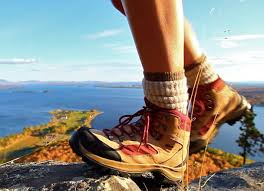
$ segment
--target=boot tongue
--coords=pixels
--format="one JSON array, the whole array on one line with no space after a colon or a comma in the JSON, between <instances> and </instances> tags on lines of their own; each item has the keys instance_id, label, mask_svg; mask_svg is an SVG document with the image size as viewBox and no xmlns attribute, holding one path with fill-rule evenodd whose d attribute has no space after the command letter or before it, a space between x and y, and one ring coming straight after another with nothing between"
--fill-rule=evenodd
<instances>
[{"instance_id":1,"label":"boot tongue","mask_svg":"<svg viewBox=\"0 0 264 191\"><path fill-rule=\"evenodd\" d=\"M145 103L147 107L156 111L160 111L172 114L172 115L177 116L181 119L181 123L180 128L186 130L186 131L190 131L191 125L191 121L187 115L182 113L178 111L176 110L178 109L168 109L159 107L153 104L148 100L145 97L144 99Z\"/></svg>"}]
</instances>

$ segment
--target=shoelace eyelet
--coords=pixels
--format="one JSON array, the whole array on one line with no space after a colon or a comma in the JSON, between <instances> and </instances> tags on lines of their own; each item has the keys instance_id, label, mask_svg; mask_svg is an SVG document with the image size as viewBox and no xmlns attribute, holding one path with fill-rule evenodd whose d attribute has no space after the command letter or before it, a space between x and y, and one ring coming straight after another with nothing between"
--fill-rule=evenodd
<instances>
[{"instance_id":1,"label":"shoelace eyelet","mask_svg":"<svg viewBox=\"0 0 264 191\"><path fill-rule=\"evenodd\" d=\"M208 110L212 110L214 107L214 102L212 100L208 100L206 106L207 111Z\"/></svg>"},{"instance_id":2,"label":"shoelace eyelet","mask_svg":"<svg viewBox=\"0 0 264 191\"><path fill-rule=\"evenodd\" d=\"M207 95L206 93L203 97L206 99L204 100L211 100L211 95L207 93Z\"/></svg>"}]
</instances>

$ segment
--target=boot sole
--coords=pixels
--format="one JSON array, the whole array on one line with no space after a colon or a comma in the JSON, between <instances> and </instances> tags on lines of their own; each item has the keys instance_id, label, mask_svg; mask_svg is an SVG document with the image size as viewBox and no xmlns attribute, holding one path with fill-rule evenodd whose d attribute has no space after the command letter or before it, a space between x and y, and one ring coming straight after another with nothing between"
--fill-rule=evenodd
<instances>
[{"instance_id":1,"label":"boot sole","mask_svg":"<svg viewBox=\"0 0 264 191\"><path fill-rule=\"evenodd\" d=\"M169 183L178 183L182 181L184 172L186 168L186 164L180 167L174 168L163 165L155 164L146 165L140 164L130 164L122 162L115 161L100 157L88 151L83 147L78 138L77 132L75 132L73 136L71 138L69 142L70 146L74 152L75 153L82 158L83 161L90 165L93 165L100 168L104 168L104 170L108 170L108 174L116 174L127 177L138 177L146 173L151 173L156 176L160 178L161 177L165 178L162 182Z\"/></svg>"},{"instance_id":2,"label":"boot sole","mask_svg":"<svg viewBox=\"0 0 264 191\"><path fill-rule=\"evenodd\" d=\"M246 101L245 97L241 96L241 104L236 108L233 111L229 112L229 114L219 121L217 125L209 136L208 139L208 141L203 139L191 142L190 143L190 147L189 154L196 153L205 148L214 138L217 134L221 126L225 123L226 123L232 126L242 119L246 112L250 110L251 108L250 104Z\"/></svg>"}]
</instances>

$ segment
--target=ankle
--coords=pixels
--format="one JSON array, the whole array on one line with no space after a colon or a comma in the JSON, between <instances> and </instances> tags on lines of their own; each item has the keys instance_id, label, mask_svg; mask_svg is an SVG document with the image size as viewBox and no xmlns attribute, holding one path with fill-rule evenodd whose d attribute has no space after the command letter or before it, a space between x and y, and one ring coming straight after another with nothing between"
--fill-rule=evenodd
<instances>
[{"instance_id":1,"label":"ankle","mask_svg":"<svg viewBox=\"0 0 264 191\"><path fill-rule=\"evenodd\" d=\"M176 109L182 113L186 113L188 96L187 89L187 81L184 75L184 72L170 73L172 72L166 73L154 73L144 72L143 87L145 96L148 101L157 106L161 108L168 109Z\"/></svg>"},{"instance_id":2,"label":"ankle","mask_svg":"<svg viewBox=\"0 0 264 191\"><path fill-rule=\"evenodd\" d=\"M196 58L197 59L191 59L193 60L188 63L190 64L186 64L185 62L184 66L185 72L188 72L193 69L197 66L205 62L207 58L205 54L201 54L201 55Z\"/></svg>"}]
</instances>

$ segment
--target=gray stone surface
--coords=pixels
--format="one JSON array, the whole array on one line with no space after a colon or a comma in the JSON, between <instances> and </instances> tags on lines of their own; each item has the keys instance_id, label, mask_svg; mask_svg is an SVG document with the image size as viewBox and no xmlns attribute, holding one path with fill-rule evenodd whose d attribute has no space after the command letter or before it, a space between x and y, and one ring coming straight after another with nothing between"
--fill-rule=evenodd
<instances>
[{"instance_id":1,"label":"gray stone surface","mask_svg":"<svg viewBox=\"0 0 264 191\"><path fill-rule=\"evenodd\" d=\"M211 175L206 177L202 177L201 185L203 191L212 191L210 190L225 191L233 190L240 191L264 191L264 163L254 163L254 164L244 166L244 167L240 168L232 169L216 173L215 175ZM192 190L196 190L199 186L199 180L195 180L190 186L189 189Z\"/></svg>"},{"instance_id":2,"label":"gray stone surface","mask_svg":"<svg viewBox=\"0 0 264 191\"><path fill-rule=\"evenodd\" d=\"M44 191L53 190L70 190L107 191L133 191L144 190L157 191L155 190L169 191L178 190L177 185L173 184L164 183L160 177L154 178L152 174L147 174L132 179L128 177L123 177L116 175L110 175L101 168L89 166L83 163L66 163L50 161L40 163L34 163L20 164L10 163L0 166L0 190L19 190L23 191L34 190L40 190ZM202 190L208 191L211 190L245 190L264 191L264 163L257 163L240 168L223 171L207 177L203 177L200 185L202 185ZM190 183L188 190L199 190L199 180Z\"/></svg>"},{"instance_id":3,"label":"gray stone surface","mask_svg":"<svg viewBox=\"0 0 264 191\"><path fill-rule=\"evenodd\" d=\"M101 169L90 167L83 163L65 163L50 161L39 163L15 164L7 164L0 167L0 190L19 190L23 191L36 190L48 191L53 190L67 190L74 191L78 190L97 191L109 191L113 190L118 191L125 191L129 190L138 191L140 190L136 183L129 178L111 175L106 175Z\"/></svg>"}]
</instances>

